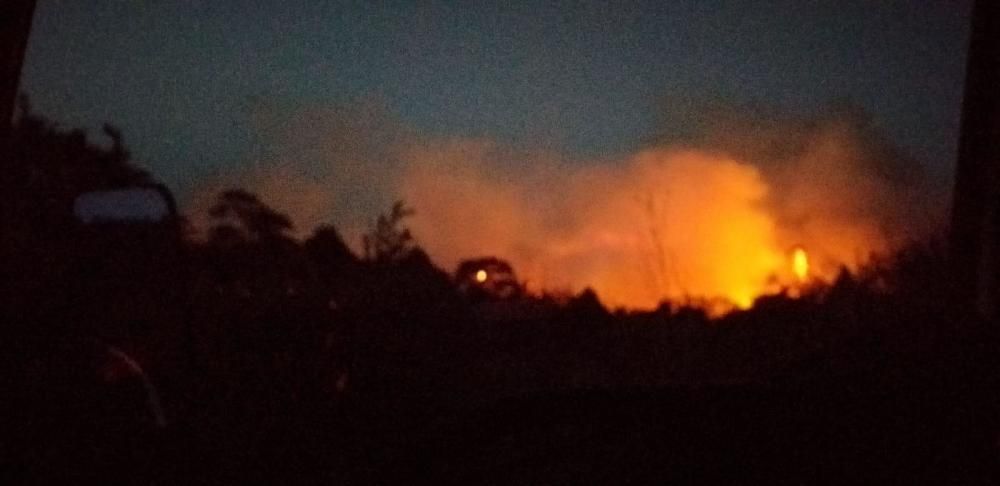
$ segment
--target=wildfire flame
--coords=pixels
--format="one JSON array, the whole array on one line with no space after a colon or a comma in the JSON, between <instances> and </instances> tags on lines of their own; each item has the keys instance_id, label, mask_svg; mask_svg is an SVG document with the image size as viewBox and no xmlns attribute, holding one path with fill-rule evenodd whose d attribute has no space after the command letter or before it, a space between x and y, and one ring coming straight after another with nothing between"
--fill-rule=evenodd
<instances>
[{"instance_id":1,"label":"wildfire flame","mask_svg":"<svg viewBox=\"0 0 1000 486\"><path fill-rule=\"evenodd\" d=\"M792 256L792 268L795 276L799 282L803 282L807 279L809 272L809 265L808 256L806 252L803 248L799 247L794 250Z\"/></svg>"},{"instance_id":2,"label":"wildfire flame","mask_svg":"<svg viewBox=\"0 0 1000 486\"><path fill-rule=\"evenodd\" d=\"M416 235L432 256L450 267L449 255L494 255L510 262L528 283L528 291L578 291L590 286L607 306L652 310L664 300L698 303L717 315L733 308L746 309L760 296L797 286L812 278L831 279L839 265L857 268L856 255L880 248L885 241L869 222L831 218L798 219L807 222L787 226L769 203L773 188L759 168L725 156L692 150L648 150L615 167L595 167L534 175L524 182L512 179L493 181L487 164L476 164L477 146L459 145L452 154L432 151L414 157L436 162L413 166L404 178L403 197L422 209L412 223ZM811 190L800 195L784 192L777 197L796 197L796 208L818 213L830 198ZM489 276L483 270L473 275L476 281L483 284ZM788 241L798 242L790 254L785 249ZM474 232L453 229L475 227Z\"/></svg>"},{"instance_id":3,"label":"wildfire flame","mask_svg":"<svg viewBox=\"0 0 1000 486\"><path fill-rule=\"evenodd\" d=\"M417 242L441 268L453 268L467 258L496 257L509 262L529 292L578 293L589 286L609 308L654 309L664 300L711 307L726 301L727 309L751 307L757 297L785 291L795 296L806 282L832 280L841 268L857 270L872 253L881 253L926 234L944 217L930 210L946 206L930 200L917 175L851 114L822 115L804 124L797 116L743 126L742 119L707 120L705 140L691 145L667 142L630 153L583 160L557 151L515 148L486 138L442 138L413 133L378 110L310 111L297 119L296 129L274 135L283 141L273 165L208 184L191 197L204 216L221 186L245 186L294 219L296 228L307 231L331 218L351 242L360 242L372 215L398 198L417 211L407 224ZM471 274L474 283L483 284L499 277L484 270Z\"/></svg>"}]
</instances>

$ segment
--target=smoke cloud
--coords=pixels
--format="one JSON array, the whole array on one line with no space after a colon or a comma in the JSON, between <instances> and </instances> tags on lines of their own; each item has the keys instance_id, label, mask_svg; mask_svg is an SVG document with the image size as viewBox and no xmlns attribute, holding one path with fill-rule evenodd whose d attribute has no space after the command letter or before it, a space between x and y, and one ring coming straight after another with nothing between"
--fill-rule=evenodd
<instances>
[{"instance_id":1,"label":"smoke cloud","mask_svg":"<svg viewBox=\"0 0 1000 486\"><path fill-rule=\"evenodd\" d=\"M932 232L944 214L919 165L894 149L858 110L837 108L818 118L747 115L737 110L706 110L694 125L698 129L681 137L666 136L635 153L604 160L573 160L559 153L518 149L486 139L443 138L419 134L395 120L382 104L367 102L350 106L315 108L284 117L270 117L262 137L267 148L249 169L206 184L192 197L192 211L199 214L219 188L237 185L258 193L262 200L291 216L302 237L320 223L334 223L354 245L373 217L400 198L417 211L409 223L419 244L446 270L468 257L495 256L508 260L532 291L576 291L591 286L606 305L650 309L664 299L725 300L745 308L755 297L795 283L790 260L794 248L807 250L812 278L832 278L841 266L855 270L873 253L887 251Z\"/></svg>"}]
</instances>

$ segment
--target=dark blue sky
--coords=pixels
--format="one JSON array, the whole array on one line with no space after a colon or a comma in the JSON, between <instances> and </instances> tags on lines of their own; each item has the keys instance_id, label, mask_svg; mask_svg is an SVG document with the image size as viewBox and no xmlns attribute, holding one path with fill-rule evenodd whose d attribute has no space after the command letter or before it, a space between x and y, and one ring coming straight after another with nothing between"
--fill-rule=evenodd
<instances>
[{"instance_id":1,"label":"dark blue sky","mask_svg":"<svg viewBox=\"0 0 1000 486\"><path fill-rule=\"evenodd\" d=\"M21 85L39 111L69 126L97 127L106 120L122 127L137 159L175 189L185 192L199 176L240 163L251 146L248 116L256 103L290 107L377 97L405 122L427 133L463 136L487 136L518 145L556 147L572 156L598 156L631 150L650 138L665 113L669 124L683 123L670 107L711 99L761 103L792 112L814 112L830 101L850 99L870 110L882 130L944 178L950 173L955 151L964 68L969 0L857 1L851 0L588 2L348 2L219 0L40 0Z\"/></svg>"}]
</instances>

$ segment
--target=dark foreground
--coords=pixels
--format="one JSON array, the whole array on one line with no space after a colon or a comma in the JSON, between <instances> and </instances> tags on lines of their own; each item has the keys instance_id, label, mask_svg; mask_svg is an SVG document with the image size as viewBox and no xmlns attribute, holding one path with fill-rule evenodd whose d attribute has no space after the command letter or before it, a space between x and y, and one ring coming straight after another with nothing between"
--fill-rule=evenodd
<instances>
[{"instance_id":1,"label":"dark foreground","mask_svg":"<svg viewBox=\"0 0 1000 486\"><path fill-rule=\"evenodd\" d=\"M547 393L483 401L412 396L376 397L349 396L336 403L273 410L267 419L254 424L221 418L198 424L174 424L163 430L120 436L55 435L31 446L36 452L48 449L48 456L38 456L17 476L30 482L70 484L321 484L647 484L651 483L740 484L790 483L799 484L991 484L996 478L998 424L984 393L965 380L938 382L898 381L889 387L864 378L838 382L573 391Z\"/></svg>"}]
</instances>

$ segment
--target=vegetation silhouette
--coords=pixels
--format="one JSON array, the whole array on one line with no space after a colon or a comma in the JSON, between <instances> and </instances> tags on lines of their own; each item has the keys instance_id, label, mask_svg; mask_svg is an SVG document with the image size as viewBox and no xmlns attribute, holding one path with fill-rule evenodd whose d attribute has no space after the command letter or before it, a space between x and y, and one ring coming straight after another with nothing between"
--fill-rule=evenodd
<instances>
[{"instance_id":1,"label":"vegetation silhouette","mask_svg":"<svg viewBox=\"0 0 1000 486\"><path fill-rule=\"evenodd\" d=\"M454 279L458 288L470 298L474 300L492 299L509 300L521 297L524 291L523 286L518 280L512 267L508 262L494 257L488 257L466 260L460 262L454 274Z\"/></svg>"},{"instance_id":2,"label":"vegetation silhouette","mask_svg":"<svg viewBox=\"0 0 1000 486\"><path fill-rule=\"evenodd\" d=\"M356 256L334 226L321 226L302 242L292 237L291 220L242 188L219 193L206 239L198 239L179 227L102 229L82 226L72 218L71 203L82 192L156 183L153 176L133 165L117 128L104 127L110 146L93 145L80 130L66 130L34 113L24 101L16 122L2 203L12 231L4 236L4 368L18 392L7 417L14 479L48 482L116 481L142 483L350 482L481 481L493 477L522 483L534 473L581 480L628 466L635 480L692 477L708 480L751 470L751 479L984 479L995 471L996 331L954 304L949 264L939 243L927 242L875 260L859 273L844 272L831 284L815 283L795 299L785 293L759 298L752 308L711 320L701 308L666 301L653 312L608 311L591 289L566 297L527 293L507 261L492 257L464 261L452 275L436 267L404 224L413 211L400 201L376 219ZM166 428L151 427L134 386L124 384L92 348L95 342L109 342L133 354L161 391L169 423ZM590 456L606 440L623 448ZM515 437L523 449L501 446L505 437ZM733 459L752 448L756 460ZM529 465L561 460L559 468Z\"/></svg>"}]
</instances>

